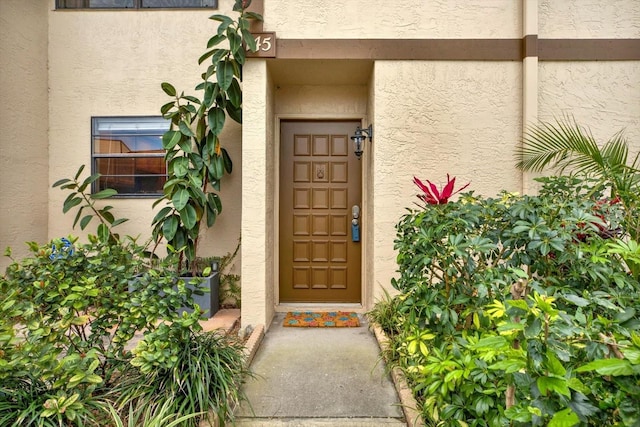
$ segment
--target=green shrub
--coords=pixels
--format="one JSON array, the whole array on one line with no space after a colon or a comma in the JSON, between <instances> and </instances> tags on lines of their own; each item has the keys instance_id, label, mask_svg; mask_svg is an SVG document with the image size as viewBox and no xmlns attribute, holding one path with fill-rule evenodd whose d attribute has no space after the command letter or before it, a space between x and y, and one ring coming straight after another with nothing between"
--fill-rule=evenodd
<instances>
[{"instance_id":1,"label":"green shrub","mask_svg":"<svg viewBox=\"0 0 640 427\"><path fill-rule=\"evenodd\" d=\"M99 424L101 412L95 409L102 407L99 397L118 381L119 372L130 362L131 356L124 348L138 330L154 331L158 319L177 318L176 307L194 306L188 292L174 289L175 281L172 275L159 270L143 270L142 248L131 241L124 243L103 242L91 235L89 243L79 244L76 238L58 239L43 247L31 242L32 257L11 264L0 281L0 389L0 424L39 425L74 423L80 425ZM134 277L137 281L136 291L130 293L129 288Z\"/></svg>"},{"instance_id":2,"label":"green shrub","mask_svg":"<svg viewBox=\"0 0 640 427\"><path fill-rule=\"evenodd\" d=\"M392 337L394 362L404 369L429 424L458 426L539 425L613 424L634 425L640 408L640 357L637 331L640 324L640 288L636 275L630 273L624 260L635 257L637 245L624 237L625 206L603 196L607 188L585 177L545 178L539 196L519 196L505 193L499 198L484 198L465 193L456 203L425 205L423 209L409 211L398 223L396 244L399 277L391 282L400 293L384 305L396 307L395 318L389 318L389 310L374 310Z\"/></svg>"},{"instance_id":3,"label":"green shrub","mask_svg":"<svg viewBox=\"0 0 640 427\"><path fill-rule=\"evenodd\" d=\"M73 179L56 182L71 193L65 203L64 212L77 207L76 221L84 228L93 218L98 217L97 235L88 235L88 243L80 243L76 237L57 239L44 246L29 242L32 256L12 263L0 279L0 426L68 426L151 425L175 424L192 425L210 411L215 412L223 423L230 415L230 409L241 397L237 387L245 373L242 346L228 338L201 333L200 312L193 302L192 294L201 290L188 287L176 277L175 262L171 257L150 263L146 249L128 236L122 238L111 230L124 220L116 220L108 208L98 208L86 192L95 175L80 181L81 168ZM145 334L132 354L128 349L137 333ZM117 414L111 402L120 402Z\"/></svg>"}]
</instances>

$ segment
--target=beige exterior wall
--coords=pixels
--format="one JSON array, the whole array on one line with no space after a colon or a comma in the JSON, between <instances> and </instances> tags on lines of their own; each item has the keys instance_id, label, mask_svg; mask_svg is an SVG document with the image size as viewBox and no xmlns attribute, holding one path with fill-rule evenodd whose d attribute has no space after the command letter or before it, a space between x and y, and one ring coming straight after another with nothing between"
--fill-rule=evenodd
<instances>
[{"instance_id":1,"label":"beige exterior wall","mask_svg":"<svg viewBox=\"0 0 640 427\"><path fill-rule=\"evenodd\" d=\"M520 37L521 15L520 2L511 0L435 0L412 2L400 2L384 0L336 0L329 3L322 0L265 0L264 16L265 20L264 29L268 31L277 31L279 38L384 38L397 39L428 38L499 38Z\"/></svg>"},{"instance_id":2,"label":"beige exterior wall","mask_svg":"<svg viewBox=\"0 0 640 427\"><path fill-rule=\"evenodd\" d=\"M632 0L539 0L539 34L540 38L636 38L640 37L640 2Z\"/></svg>"},{"instance_id":3,"label":"beige exterior wall","mask_svg":"<svg viewBox=\"0 0 640 427\"><path fill-rule=\"evenodd\" d=\"M255 60L247 63L244 69L243 94L243 155L244 163L242 171L242 206L243 210L242 223L242 236L243 240L242 255L242 326L264 324L272 318L274 307L273 272L275 267L274 254L272 249L274 236L273 232L274 222L273 218L274 206L274 168L267 167L274 162L273 145L275 140L273 133L274 125L269 122L273 115L272 104L273 97L266 62L262 60Z\"/></svg>"},{"instance_id":4,"label":"beige exterior wall","mask_svg":"<svg viewBox=\"0 0 640 427\"><path fill-rule=\"evenodd\" d=\"M388 287L396 268L393 240L395 236L395 225L407 207L415 207L417 190L412 182L413 176L430 180L438 185L445 185L447 173L455 177L459 186L471 181L469 189L486 196L493 196L501 190L520 191L522 175L512 167L522 125L521 64L512 62L475 62L377 61L375 67L375 114L373 119L376 135L373 147L374 166L372 202L375 219L375 236L373 261L376 287Z\"/></svg>"},{"instance_id":5,"label":"beige exterior wall","mask_svg":"<svg viewBox=\"0 0 640 427\"><path fill-rule=\"evenodd\" d=\"M47 25L48 5L40 0L1 0L0 5L0 103L1 110L0 118L0 251L11 246L15 260L29 254L25 241L44 242L47 238L48 150L47 132L48 128ZM11 261L0 254L0 274Z\"/></svg>"},{"instance_id":6,"label":"beige exterior wall","mask_svg":"<svg viewBox=\"0 0 640 427\"><path fill-rule=\"evenodd\" d=\"M617 61L613 62L586 62L541 62L539 70L539 116L541 120L552 121L565 115L573 116L578 124L588 127L597 141L603 143L612 137L622 129L630 144L632 153L640 152L640 62Z\"/></svg>"},{"instance_id":7,"label":"beige exterior wall","mask_svg":"<svg viewBox=\"0 0 640 427\"><path fill-rule=\"evenodd\" d=\"M159 87L165 81L172 83L179 92L193 93L204 67L198 67L197 59L205 50L207 41L215 32L218 22L207 19L213 12L230 13L232 2L221 1L222 10L120 11L98 10L89 11L71 10L52 11L49 16L50 100L50 158L49 183L72 176L80 165L85 164L89 172L91 160L91 116L160 116L160 106L171 100ZM221 136L223 145L227 148L234 163L234 172L223 180L221 197L224 210L212 230L201 238L199 254L203 256L222 255L234 249L240 234L241 205L236 200L241 191L241 126L229 120L230 124ZM114 214L131 220L118 227L119 233L140 236L142 242L150 237L152 220L157 210L151 210L155 199L143 198L139 199L112 199L107 202L114 207ZM62 215L62 204L67 194L59 189L49 189L49 238L71 234L84 234L78 229L72 231L73 215Z\"/></svg>"}]
</instances>

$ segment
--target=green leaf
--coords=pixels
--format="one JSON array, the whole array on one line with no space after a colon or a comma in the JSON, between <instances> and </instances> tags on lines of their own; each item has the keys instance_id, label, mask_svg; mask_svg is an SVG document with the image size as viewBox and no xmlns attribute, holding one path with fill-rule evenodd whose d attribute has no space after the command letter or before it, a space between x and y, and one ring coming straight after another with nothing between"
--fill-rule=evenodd
<instances>
[{"instance_id":1,"label":"green leaf","mask_svg":"<svg viewBox=\"0 0 640 427\"><path fill-rule=\"evenodd\" d=\"M165 116L171 109L176 104L172 101L163 105L160 110L162 115Z\"/></svg>"},{"instance_id":2,"label":"green leaf","mask_svg":"<svg viewBox=\"0 0 640 427\"><path fill-rule=\"evenodd\" d=\"M573 294L567 294L563 296L563 298L570 302L579 307L584 307L589 305L589 301L584 298L578 296Z\"/></svg>"},{"instance_id":3,"label":"green leaf","mask_svg":"<svg viewBox=\"0 0 640 427\"><path fill-rule=\"evenodd\" d=\"M173 173L176 177L181 178L185 177L189 172L189 159L185 157L175 157L170 163L170 167Z\"/></svg>"},{"instance_id":4,"label":"green leaf","mask_svg":"<svg viewBox=\"0 0 640 427\"><path fill-rule=\"evenodd\" d=\"M214 93L214 84L210 82L205 82L203 85L205 91L203 99L203 102L206 108L212 107L211 106L215 98Z\"/></svg>"},{"instance_id":5,"label":"green leaf","mask_svg":"<svg viewBox=\"0 0 640 427\"><path fill-rule=\"evenodd\" d=\"M224 110L218 107L212 107L208 113L208 122L210 130L213 134L218 135L222 132L224 125L226 117Z\"/></svg>"},{"instance_id":6,"label":"green leaf","mask_svg":"<svg viewBox=\"0 0 640 427\"><path fill-rule=\"evenodd\" d=\"M234 55L235 57L237 51L242 49L242 38L233 28L229 27L227 30L227 37L229 41L229 46L231 51Z\"/></svg>"},{"instance_id":7,"label":"green leaf","mask_svg":"<svg viewBox=\"0 0 640 427\"><path fill-rule=\"evenodd\" d=\"M232 161L226 149L222 148L222 153L224 161L224 167L227 173L232 173L232 165L233 167Z\"/></svg>"},{"instance_id":8,"label":"green leaf","mask_svg":"<svg viewBox=\"0 0 640 427\"><path fill-rule=\"evenodd\" d=\"M114 227L118 225L128 221L128 219L126 218L119 218L111 223L111 226Z\"/></svg>"},{"instance_id":9,"label":"green leaf","mask_svg":"<svg viewBox=\"0 0 640 427\"><path fill-rule=\"evenodd\" d=\"M579 372L584 372L595 371L602 375L620 376L623 375L632 375L634 372L632 365L627 360L614 358L615 359L602 359L596 360L579 367L574 371Z\"/></svg>"},{"instance_id":10,"label":"green leaf","mask_svg":"<svg viewBox=\"0 0 640 427\"><path fill-rule=\"evenodd\" d=\"M110 232L108 226L106 226L106 225L102 223L98 225L97 232L98 238L103 242L108 242L110 236Z\"/></svg>"},{"instance_id":11,"label":"green leaf","mask_svg":"<svg viewBox=\"0 0 640 427\"><path fill-rule=\"evenodd\" d=\"M217 216L218 213L214 210L212 210L211 202L206 204L207 220L207 227L212 227L214 224L216 220Z\"/></svg>"},{"instance_id":12,"label":"green leaf","mask_svg":"<svg viewBox=\"0 0 640 427\"><path fill-rule=\"evenodd\" d=\"M77 181L82 173L85 167L84 163L83 165L81 165L76 173L75 177L74 175L74 180L76 180Z\"/></svg>"},{"instance_id":13,"label":"green leaf","mask_svg":"<svg viewBox=\"0 0 640 427\"><path fill-rule=\"evenodd\" d=\"M225 15L217 14L210 16L209 19L214 20L221 22L226 22L229 24L231 24L233 22L231 18Z\"/></svg>"},{"instance_id":14,"label":"green leaf","mask_svg":"<svg viewBox=\"0 0 640 427\"><path fill-rule=\"evenodd\" d=\"M178 131L170 130L163 134L162 139L163 148L166 150L170 150L174 148L178 144L182 138L182 133Z\"/></svg>"},{"instance_id":15,"label":"green leaf","mask_svg":"<svg viewBox=\"0 0 640 427\"><path fill-rule=\"evenodd\" d=\"M636 310L632 307L627 307L624 312L618 313L616 314L614 318L617 323L623 323L633 318L636 314Z\"/></svg>"},{"instance_id":16,"label":"green leaf","mask_svg":"<svg viewBox=\"0 0 640 427\"><path fill-rule=\"evenodd\" d=\"M503 371L506 373L512 373L520 371L526 367L526 361L519 359L506 359L493 364L489 366L489 369Z\"/></svg>"},{"instance_id":17,"label":"green leaf","mask_svg":"<svg viewBox=\"0 0 640 427\"><path fill-rule=\"evenodd\" d=\"M181 211L187 204L190 198L189 193L186 189L182 188L176 191L172 198L172 202L176 210Z\"/></svg>"},{"instance_id":18,"label":"green leaf","mask_svg":"<svg viewBox=\"0 0 640 427\"><path fill-rule=\"evenodd\" d=\"M229 88L233 79L234 75L234 67L231 61L222 59L218 62L216 71L218 84L220 85L221 90L226 92Z\"/></svg>"},{"instance_id":19,"label":"green leaf","mask_svg":"<svg viewBox=\"0 0 640 427\"><path fill-rule=\"evenodd\" d=\"M622 353L624 354L625 358L629 360L632 364L636 365L640 365L640 349L636 348L628 348L626 349L622 349Z\"/></svg>"},{"instance_id":20,"label":"green leaf","mask_svg":"<svg viewBox=\"0 0 640 427\"><path fill-rule=\"evenodd\" d=\"M176 234L178 227L178 217L174 215L170 215L165 221L162 228L162 233L167 241L172 241Z\"/></svg>"},{"instance_id":21,"label":"green leaf","mask_svg":"<svg viewBox=\"0 0 640 427\"><path fill-rule=\"evenodd\" d=\"M63 205L63 213L66 213L74 207L82 203L82 199L74 196L75 197L68 197L65 201ZM73 194L70 195L73 196Z\"/></svg>"},{"instance_id":22,"label":"green leaf","mask_svg":"<svg viewBox=\"0 0 640 427\"><path fill-rule=\"evenodd\" d=\"M259 21L263 21L263 19L262 15L255 12L252 12L248 11L244 13L244 17L245 16L250 19L258 20Z\"/></svg>"},{"instance_id":23,"label":"green leaf","mask_svg":"<svg viewBox=\"0 0 640 427\"><path fill-rule=\"evenodd\" d=\"M214 49L206 52L198 58L198 64L202 64L205 60L212 56L217 50L218 49ZM219 36L215 36L213 37L217 37Z\"/></svg>"},{"instance_id":24,"label":"green leaf","mask_svg":"<svg viewBox=\"0 0 640 427\"><path fill-rule=\"evenodd\" d=\"M550 373L563 377L566 373L566 370L562 364L558 359L551 351L547 351L547 361L546 365Z\"/></svg>"},{"instance_id":25,"label":"green leaf","mask_svg":"<svg viewBox=\"0 0 640 427\"><path fill-rule=\"evenodd\" d=\"M114 189L108 188L91 195L92 200L93 199L106 199L118 194L118 192Z\"/></svg>"},{"instance_id":26,"label":"green leaf","mask_svg":"<svg viewBox=\"0 0 640 427\"><path fill-rule=\"evenodd\" d=\"M485 348L494 349L499 349L504 347L508 345L506 338L499 336L495 336L491 337L481 338L472 348L479 349Z\"/></svg>"},{"instance_id":27,"label":"green leaf","mask_svg":"<svg viewBox=\"0 0 640 427\"><path fill-rule=\"evenodd\" d=\"M80 222L80 227L83 231L85 229L88 224L89 224L93 217L92 215L85 215Z\"/></svg>"},{"instance_id":28,"label":"green leaf","mask_svg":"<svg viewBox=\"0 0 640 427\"><path fill-rule=\"evenodd\" d=\"M189 95L183 95L181 98L189 101L198 105L202 104L201 103L200 99L197 98L197 97Z\"/></svg>"},{"instance_id":29,"label":"green leaf","mask_svg":"<svg viewBox=\"0 0 640 427\"><path fill-rule=\"evenodd\" d=\"M536 382L539 390L542 395L545 395L549 392L555 392L561 395L565 396L570 397L570 392L567 381L563 378L547 377L539 377Z\"/></svg>"},{"instance_id":30,"label":"green leaf","mask_svg":"<svg viewBox=\"0 0 640 427\"><path fill-rule=\"evenodd\" d=\"M161 85L162 89L167 95L172 96L176 96L176 90L174 86L166 82L163 82Z\"/></svg>"},{"instance_id":31,"label":"green leaf","mask_svg":"<svg viewBox=\"0 0 640 427\"><path fill-rule=\"evenodd\" d=\"M226 40L226 36L223 34L216 34L208 40L207 45L207 49L210 49L215 46Z\"/></svg>"},{"instance_id":32,"label":"green leaf","mask_svg":"<svg viewBox=\"0 0 640 427\"><path fill-rule=\"evenodd\" d=\"M241 107L242 103L242 92L238 80L234 78L227 92L228 97L233 106L237 107Z\"/></svg>"},{"instance_id":33,"label":"green leaf","mask_svg":"<svg viewBox=\"0 0 640 427\"><path fill-rule=\"evenodd\" d=\"M78 187L78 191L83 192L84 192L89 185L96 181L100 178L100 174L93 174L85 179L82 184Z\"/></svg>"},{"instance_id":34,"label":"green leaf","mask_svg":"<svg viewBox=\"0 0 640 427\"><path fill-rule=\"evenodd\" d=\"M56 187L64 184L69 182L73 182L69 179L63 179L56 181L52 186L52 187Z\"/></svg>"},{"instance_id":35,"label":"green leaf","mask_svg":"<svg viewBox=\"0 0 640 427\"><path fill-rule=\"evenodd\" d=\"M225 107L226 111L230 118L231 118L238 123L242 124L242 109L239 107L234 107L231 103L227 103Z\"/></svg>"},{"instance_id":36,"label":"green leaf","mask_svg":"<svg viewBox=\"0 0 640 427\"><path fill-rule=\"evenodd\" d=\"M222 213L222 204L220 198L218 194L212 193L208 193L207 196L207 203L210 208L218 213Z\"/></svg>"},{"instance_id":37,"label":"green leaf","mask_svg":"<svg viewBox=\"0 0 640 427\"><path fill-rule=\"evenodd\" d=\"M242 37L243 35L243 40L248 48L249 48L251 52L256 52L257 50L257 46L255 38L249 31L245 29L241 29Z\"/></svg>"},{"instance_id":38,"label":"green leaf","mask_svg":"<svg viewBox=\"0 0 640 427\"><path fill-rule=\"evenodd\" d=\"M187 123L183 120L181 120L178 125L179 125L180 132L184 135L191 137L195 136L194 135L194 134L190 127L188 123Z\"/></svg>"},{"instance_id":39,"label":"green leaf","mask_svg":"<svg viewBox=\"0 0 640 427\"><path fill-rule=\"evenodd\" d=\"M91 374L86 377L85 381L90 383L93 384L99 384L103 382L102 378L98 375L94 374Z\"/></svg>"},{"instance_id":40,"label":"green leaf","mask_svg":"<svg viewBox=\"0 0 640 427\"><path fill-rule=\"evenodd\" d=\"M566 409L556 412L550 421L547 427L572 427L580 423L579 417L569 408Z\"/></svg>"},{"instance_id":41,"label":"green leaf","mask_svg":"<svg viewBox=\"0 0 640 427\"><path fill-rule=\"evenodd\" d=\"M188 229L192 229L196 226L197 218L197 214L195 208L191 205L186 205L180 212L180 218L184 225Z\"/></svg>"}]
</instances>

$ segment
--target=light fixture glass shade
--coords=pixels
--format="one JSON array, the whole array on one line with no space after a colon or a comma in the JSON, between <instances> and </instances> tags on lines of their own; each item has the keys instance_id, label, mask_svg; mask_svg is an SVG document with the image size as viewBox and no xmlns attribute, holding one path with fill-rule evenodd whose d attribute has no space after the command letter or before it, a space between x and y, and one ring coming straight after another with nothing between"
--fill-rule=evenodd
<instances>
[{"instance_id":1,"label":"light fixture glass shade","mask_svg":"<svg viewBox=\"0 0 640 427\"><path fill-rule=\"evenodd\" d=\"M360 159L362 155L365 141L367 137L372 141L373 129L371 124L367 129L363 129L359 126L356 128L354 136L351 136L351 138L354 142L354 152L358 159Z\"/></svg>"},{"instance_id":2,"label":"light fixture glass shade","mask_svg":"<svg viewBox=\"0 0 640 427\"><path fill-rule=\"evenodd\" d=\"M362 135L357 135L356 133L356 135L352 137L352 138L354 142L354 151L356 156L360 159L362 155L363 151L363 145L365 137Z\"/></svg>"}]
</instances>

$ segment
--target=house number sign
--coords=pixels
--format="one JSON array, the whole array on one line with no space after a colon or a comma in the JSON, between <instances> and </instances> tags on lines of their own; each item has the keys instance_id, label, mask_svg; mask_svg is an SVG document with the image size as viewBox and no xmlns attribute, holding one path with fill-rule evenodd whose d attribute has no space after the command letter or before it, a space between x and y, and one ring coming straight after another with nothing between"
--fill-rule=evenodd
<instances>
[{"instance_id":1,"label":"house number sign","mask_svg":"<svg viewBox=\"0 0 640 427\"><path fill-rule=\"evenodd\" d=\"M246 51L246 57L274 58L276 57L276 36L275 32L265 32L261 33L252 33L255 39L257 48L257 52L253 52L247 47L245 47Z\"/></svg>"}]
</instances>

